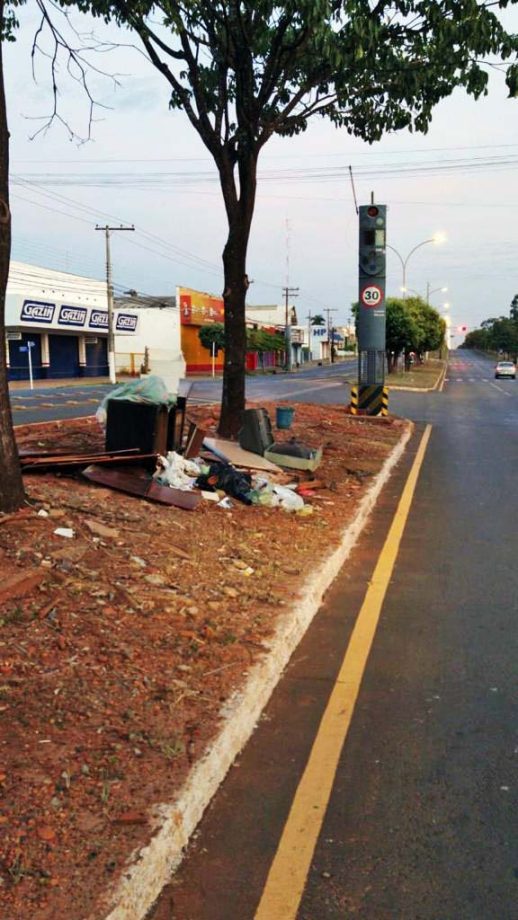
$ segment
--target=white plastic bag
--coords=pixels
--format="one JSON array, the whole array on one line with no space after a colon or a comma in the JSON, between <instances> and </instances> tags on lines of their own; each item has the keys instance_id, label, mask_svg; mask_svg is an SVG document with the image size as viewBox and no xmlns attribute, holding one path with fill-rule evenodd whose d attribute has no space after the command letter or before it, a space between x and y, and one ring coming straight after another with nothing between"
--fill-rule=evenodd
<instances>
[{"instance_id":1,"label":"white plastic bag","mask_svg":"<svg viewBox=\"0 0 518 920\"><path fill-rule=\"evenodd\" d=\"M167 453L167 457L159 457L158 464L159 467L153 477L161 484L182 490L191 490L197 477L200 475L201 470L199 465L195 461L187 460L181 455L173 451Z\"/></svg>"},{"instance_id":2,"label":"white plastic bag","mask_svg":"<svg viewBox=\"0 0 518 920\"><path fill-rule=\"evenodd\" d=\"M296 512L304 508L304 501L301 496L285 486L277 485L273 485L273 492L279 497L280 505L285 511Z\"/></svg>"}]
</instances>

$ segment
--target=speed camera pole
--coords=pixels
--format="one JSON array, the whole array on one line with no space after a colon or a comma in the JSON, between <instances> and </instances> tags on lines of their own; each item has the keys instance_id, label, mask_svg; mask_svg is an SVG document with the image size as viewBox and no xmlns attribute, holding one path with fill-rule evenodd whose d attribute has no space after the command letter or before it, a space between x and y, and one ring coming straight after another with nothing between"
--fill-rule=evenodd
<instances>
[{"instance_id":1,"label":"speed camera pole","mask_svg":"<svg viewBox=\"0 0 518 920\"><path fill-rule=\"evenodd\" d=\"M96 226L95 230L102 230L105 232L106 250L106 273L108 316L108 363L110 382L114 385L116 382L115 351L114 323L113 322L113 288L111 266L110 241L110 231L134 231L134 226L123 226L111 227L107 225L105 226Z\"/></svg>"},{"instance_id":2,"label":"speed camera pole","mask_svg":"<svg viewBox=\"0 0 518 920\"><path fill-rule=\"evenodd\" d=\"M386 205L376 205L372 194L370 205L359 206L359 299L358 322L358 387L355 395L357 408L370 415L378 414L383 411L385 405L384 394L386 335L385 287L386 281L386 260L385 256L386 236Z\"/></svg>"}]
</instances>

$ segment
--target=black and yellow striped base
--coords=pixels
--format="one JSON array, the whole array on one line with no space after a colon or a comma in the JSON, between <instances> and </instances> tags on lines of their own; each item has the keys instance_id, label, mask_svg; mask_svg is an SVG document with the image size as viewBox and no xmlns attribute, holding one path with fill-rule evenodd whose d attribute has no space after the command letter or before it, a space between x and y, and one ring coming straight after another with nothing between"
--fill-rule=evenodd
<instances>
[{"instance_id":1,"label":"black and yellow striped base","mask_svg":"<svg viewBox=\"0 0 518 920\"><path fill-rule=\"evenodd\" d=\"M388 416L388 397L389 391L388 387L377 385L353 385L351 388L351 401L350 406L351 414L356 415L360 414L367 415L377 415Z\"/></svg>"}]
</instances>

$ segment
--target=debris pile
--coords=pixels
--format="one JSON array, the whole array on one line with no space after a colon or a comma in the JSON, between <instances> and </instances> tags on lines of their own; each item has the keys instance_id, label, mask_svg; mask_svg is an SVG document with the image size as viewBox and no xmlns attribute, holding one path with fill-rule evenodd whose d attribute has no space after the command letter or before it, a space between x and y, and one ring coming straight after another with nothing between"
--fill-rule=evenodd
<instances>
[{"instance_id":1,"label":"debris pile","mask_svg":"<svg viewBox=\"0 0 518 920\"><path fill-rule=\"evenodd\" d=\"M258 505L298 512L305 511L304 499L295 493L299 482L288 483L283 468L312 471L321 463L322 447L317 450L299 443L293 437L288 444L275 444L268 412L265 408L244 410L239 446L234 442L206 436L208 432L186 417L187 397L172 397L159 377L152 376L117 387L104 398L95 417L105 429L105 449L79 452L30 450L19 452L24 473L59 472L81 472L90 482L151 501L192 511L196 509L202 497L211 500L214 493L218 493L218 507L229 510L234 498L247 506Z\"/></svg>"}]
</instances>

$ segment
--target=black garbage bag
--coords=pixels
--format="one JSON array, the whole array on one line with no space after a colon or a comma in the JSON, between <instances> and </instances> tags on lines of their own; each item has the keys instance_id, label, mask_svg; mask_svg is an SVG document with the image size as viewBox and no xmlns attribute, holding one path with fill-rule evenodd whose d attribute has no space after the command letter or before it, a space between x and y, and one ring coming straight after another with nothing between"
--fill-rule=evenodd
<instances>
[{"instance_id":1,"label":"black garbage bag","mask_svg":"<svg viewBox=\"0 0 518 920\"><path fill-rule=\"evenodd\" d=\"M219 489L223 490L226 494L237 499L247 505L251 505L252 501L249 494L252 490L251 476L235 469L231 464L223 462L214 462L210 464L209 473L198 476L195 484L200 488L207 491L215 491Z\"/></svg>"}]
</instances>

